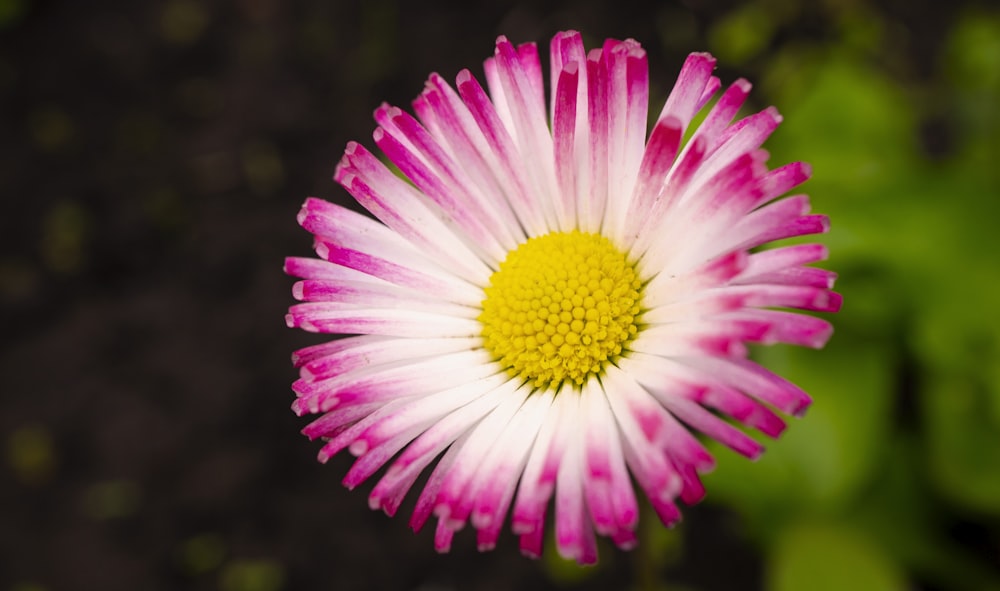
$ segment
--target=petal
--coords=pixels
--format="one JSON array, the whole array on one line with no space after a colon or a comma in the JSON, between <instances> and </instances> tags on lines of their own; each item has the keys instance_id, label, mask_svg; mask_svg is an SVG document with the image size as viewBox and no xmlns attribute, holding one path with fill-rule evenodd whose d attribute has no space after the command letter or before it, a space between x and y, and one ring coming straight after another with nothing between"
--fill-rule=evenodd
<instances>
[{"instance_id":1,"label":"petal","mask_svg":"<svg viewBox=\"0 0 1000 591\"><path fill-rule=\"evenodd\" d=\"M414 103L414 108L433 136L455 161L460 163L471 184L482 191L482 197L518 243L524 240L523 227L532 228L534 224L525 222L523 206L527 198L524 193L523 183L509 177L501 172L494 147L479 127L471 111L458 94L441 76L434 74L429 78L426 89Z\"/></svg>"},{"instance_id":2,"label":"petal","mask_svg":"<svg viewBox=\"0 0 1000 591\"><path fill-rule=\"evenodd\" d=\"M477 349L482 341L479 337L414 339L394 338L378 335L363 335L338 340L328 344L322 350L301 359L300 372L303 379L309 381L315 381L344 374L348 372L383 365L392 365L424 358Z\"/></svg>"},{"instance_id":3,"label":"petal","mask_svg":"<svg viewBox=\"0 0 1000 591\"><path fill-rule=\"evenodd\" d=\"M554 490L559 461L564 454L567 424L563 419L567 407L572 401L575 392L569 391L555 396L548 413L540 427L521 477L511 519L513 532L518 535L527 536L541 533L548 502ZM526 547L522 544L522 550L535 554L532 546ZM531 543L535 541L534 537L522 538L522 542Z\"/></svg>"},{"instance_id":4,"label":"petal","mask_svg":"<svg viewBox=\"0 0 1000 591\"><path fill-rule=\"evenodd\" d=\"M601 50L592 50L586 62L587 80L588 123L577 139L578 165L581 169L577 206L578 229L588 232L599 232L605 215L606 204L608 197L608 168L609 162L607 86L607 73L601 58Z\"/></svg>"},{"instance_id":5,"label":"petal","mask_svg":"<svg viewBox=\"0 0 1000 591\"><path fill-rule=\"evenodd\" d=\"M667 446L671 435L683 437L686 433L658 403L630 377L610 365L604 377L603 386L610 406L621 429L624 456L630 471L665 525L671 525L681 518L673 501L683 488L681 478L665 450L677 445L678 440Z\"/></svg>"},{"instance_id":6,"label":"petal","mask_svg":"<svg viewBox=\"0 0 1000 591\"><path fill-rule=\"evenodd\" d=\"M800 417L811 403L811 398L802 389L751 361L739 359L724 359L705 357L685 359L685 364L718 380L727 385L744 391L784 412Z\"/></svg>"},{"instance_id":7,"label":"petal","mask_svg":"<svg viewBox=\"0 0 1000 591\"><path fill-rule=\"evenodd\" d=\"M457 163L453 162L428 133L411 116L395 108L384 106L375 113L380 125L373 134L376 144L407 178L413 182L443 214L443 219L452 224L469 244L475 244L479 253L493 263L498 263L509 249L516 245L516 240L504 225L489 225L485 222L497 216L483 205L484 198L478 195L478 191L467 182ZM471 195L471 199L463 197Z\"/></svg>"},{"instance_id":8,"label":"petal","mask_svg":"<svg viewBox=\"0 0 1000 591\"><path fill-rule=\"evenodd\" d=\"M412 187L394 175L365 148L354 142L350 142L336 171L335 178L357 201L382 222L415 245L422 251L443 262L446 267L457 271L466 280L476 284L483 284L492 272L453 231L442 218L443 212L432 210Z\"/></svg>"},{"instance_id":9,"label":"petal","mask_svg":"<svg viewBox=\"0 0 1000 591\"><path fill-rule=\"evenodd\" d=\"M585 493L589 510L597 532L621 541L625 545L630 544L633 538L625 533L634 531L638 522L638 506L625 463L619 429L607 401L607 397L596 379L592 377L582 392L581 408L586 426L587 436L584 443Z\"/></svg>"},{"instance_id":10,"label":"petal","mask_svg":"<svg viewBox=\"0 0 1000 591\"><path fill-rule=\"evenodd\" d=\"M754 253L749 257L747 267L734 282L741 283L753 282L753 277L778 272L790 268L818 261L825 260L828 256L828 250L824 245L816 244L801 244L766 250Z\"/></svg>"},{"instance_id":11,"label":"petal","mask_svg":"<svg viewBox=\"0 0 1000 591\"><path fill-rule=\"evenodd\" d=\"M469 431L484 416L495 408L518 385L501 374L463 386L471 389L468 403L454 410L425 431L406 447L374 488L369 498L369 505L373 508L381 508L391 515L395 513L405 495L422 471L445 449ZM428 500L426 510L428 516L431 508ZM486 392L476 397L480 389Z\"/></svg>"},{"instance_id":12,"label":"petal","mask_svg":"<svg viewBox=\"0 0 1000 591\"><path fill-rule=\"evenodd\" d=\"M823 319L797 313L778 310L754 310L750 309L727 314L727 317L765 323L769 327L760 342L764 344L785 343L818 349L823 347L832 335L833 327L829 322Z\"/></svg>"},{"instance_id":13,"label":"petal","mask_svg":"<svg viewBox=\"0 0 1000 591\"><path fill-rule=\"evenodd\" d=\"M668 117L674 117L682 123L682 127L686 128L693 118L695 114L704 102L703 98L706 88L710 85L711 73L715 66L716 60L708 53L691 53L683 65L676 82L659 116L658 121Z\"/></svg>"},{"instance_id":14,"label":"petal","mask_svg":"<svg viewBox=\"0 0 1000 591\"><path fill-rule=\"evenodd\" d=\"M291 306L286 317L286 324L293 328L297 327L312 332L343 334L376 334L399 337L471 337L481 333L481 326L476 319L413 310L386 308L345 308L323 302L310 302Z\"/></svg>"},{"instance_id":15,"label":"petal","mask_svg":"<svg viewBox=\"0 0 1000 591\"><path fill-rule=\"evenodd\" d=\"M683 125L676 117L668 116L656 122L643 154L633 195L630 201L624 223L619 238L624 246L633 247L647 219L647 214L653 207L659 197L679 149L683 135Z\"/></svg>"},{"instance_id":16,"label":"petal","mask_svg":"<svg viewBox=\"0 0 1000 591\"><path fill-rule=\"evenodd\" d=\"M536 193L527 169L528 164L521 156L513 138L505 123L502 111L502 101L498 101L495 94L493 103L478 82L467 69L457 75L456 83L459 93L493 152L494 160L490 163L498 178L507 180L507 193L522 225L529 235L538 235L543 234L549 229L542 201L535 197ZM491 72L491 68L487 67L487 75Z\"/></svg>"},{"instance_id":17,"label":"petal","mask_svg":"<svg viewBox=\"0 0 1000 591\"><path fill-rule=\"evenodd\" d=\"M504 518L513 497L518 480L527 462L529 453L545 418L549 413L553 397L551 390L529 397L513 418L504 432L493 447L489 457L480 467L470 493L474 506L470 519L477 530L477 542L480 550L494 548L503 525Z\"/></svg>"},{"instance_id":18,"label":"petal","mask_svg":"<svg viewBox=\"0 0 1000 591\"><path fill-rule=\"evenodd\" d=\"M495 73L492 77L488 67L487 75L492 97L502 96L510 117L508 128L514 140L521 158L525 164L529 182L535 195L552 195L558 190L552 158L552 137L548 130L544 101L541 94L540 67L536 70L537 52L524 46L518 51L505 37L501 36L497 41L494 59L490 62ZM550 199L537 199L548 228L556 227L555 210Z\"/></svg>"},{"instance_id":19,"label":"petal","mask_svg":"<svg viewBox=\"0 0 1000 591\"><path fill-rule=\"evenodd\" d=\"M413 397L360 432L350 444L350 451L360 457L345 478L345 485L352 488L363 482L417 436L456 410L465 406L496 389L499 382L498 375L466 383L421 397Z\"/></svg>"},{"instance_id":20,"label":"petal","mask_svg":"<svg viewBox=\"0 0 1000 591\"><path fill-rule=\"evenodd\" d=\"M710 150L715 146L719 137L729 124L749 95L752 85L746 80L741 78L734 82L722 95L699 126L695 134L704 138Z\"/></svg>"},{"instance_id":21,"label":"petal","mask_svg":"<svg viewBox=\"0 0 1000 591\"><path fill-rule=\"evenodd\" d=\"M309 302L321 302L330 308L402 308L419 311L423 311L463 318L476 318L482 311L471 306L461 305L397 286L376 284L366 281L349 281L306 280L297 282L293 286L293 295L297 300Z\"/></svg>"},{"instance_id":22,"label":"petal","mask_svg":"<svg viewBox=\"0 0 1000 591\"><path fill-rule=\"evenodd\" d=\"M482 300L482 291L429 260L410 243L382 224L365 216L336 205L317 199L311 198L306 200L299 215L299 222L303 227L317 236L317 252L326 260L399 285L439 295L446 294L454 301L476 305Z\"/></svg>"},{"instance_id":23,"label":"petal","mask_svg":"<svg viewBox=\"0 0 1000 591\"><path fill-rule=\"evenodd\" d=\"M521 388L510 394L498 405L473 429L469 433L458 449L452 463L442 475L439 483L433 493L433 514L450 529L457 531L464 526L469 513L466 509L471 509L471 500L465 493L480 464L502 431L523 403L528 393L526 389ZM429 492L426 488L420 499L425 499Z\"/></svg>"},{"instance_id":24,"label":"petal","mask_svg":"<svg viewBox=\"0 0 1000 591\"><path fill-rule=\"evenodd\" d=\"M566 424L566 447L558 469L556 482L555 505L555 541L557 550L562 557L583 564L593 564L596 560L596 540L591 522L586 510L583 488L583 476L582 447L586 432L580 423L579 396L566 405L563 420Z\"/></svg>"},{"instance_id":25,"label":"petal","mask_svg":"<svg viewBox=\"0 0 1000 591\"><path fill-rule=\"evenodd\" d=\"M569 231L577 227L577 176L578 166L575 149L578 87L580 83L580 75L579 62L570 62L557 75L558 82L555 91L553 111L553 145L556 173L559 189L555 206L560 230Z\"/></svg>"},{"instance_id":26,"label":"petal","mask_svg":"<svg viewBox=\"0 0 1000 591\"><path fill-rule=\"evenodd\" d=\"M425 394L481 379L497 373L498 367L489 362L488 356L483 351L465 351L413 361L401 365L368 367L314 382L299 381L294 384L299 397L295 407L303 412L325 412L342 404L359 404L408 396Z\"/></svg>"},{"instance_id":27,"label":"petal","mask_svg":"<svg viewBox=\"0 0 1000 591\"><path fill-rule=\"evenodd\" d=\"M637 42L631 39L623 42L606 41L602 55L606 71L609 156L608 173L609 189L605 217L602 223L602 232L616 239L622 236L631 199L636 186L644 150L648 100L648 70L646 54Z\"/></svg>"}]
</instances>

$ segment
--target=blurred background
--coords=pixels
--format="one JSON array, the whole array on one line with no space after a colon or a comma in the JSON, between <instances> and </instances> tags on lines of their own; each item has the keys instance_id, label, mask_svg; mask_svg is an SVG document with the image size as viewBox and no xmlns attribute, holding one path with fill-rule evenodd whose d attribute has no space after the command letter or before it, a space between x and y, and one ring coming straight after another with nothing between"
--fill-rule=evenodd
<instances>
[{"instance_id":1,"label":"blurred background","mask_svg":"<svg viewBox=\"0 0 1000 591\"><path fill-rule=\"evenodd\" d=\"M430 591L528 589L963 591L1000 589L1000 244L1000 9L993 2L877 0L500 1L459 9L444 1L147 0L143 2L0 0L0 591L381 589ZM752 108L777 105L786 121L768 144L773 166L797 159L813 163L813 210L830 214L834 230L825 237L846 303L826 351L762 348L759 359L814 394L815 406L757 464L718 449L719 468L706 478L708 498L670 532L650 523L642 547L628 554L604 547L599 567L581 570L561 562L551 550L541 562L522 559L509 535L493 553L479 555L466 531L447 557L433 553L430 530L414 536L404 522L367 509L367 486L351 494L338 484L351 458L319 465L291 410L289 353L318 339L283 326L292 281L280 272L284 255L309 255L311 238L294 223L299 204L309 194L345 203L347 195L329 179L347 141L356 138L371 147L372 110L383 101L406 107L433 70L451 79L463 66L478 74L497 34L546 46L554 31L581 29L591 47L607 37L635 37L648 50L656 113L688 51L712 50L724 85L743 75L755 83Z\"/></svg>"}]
</instances>

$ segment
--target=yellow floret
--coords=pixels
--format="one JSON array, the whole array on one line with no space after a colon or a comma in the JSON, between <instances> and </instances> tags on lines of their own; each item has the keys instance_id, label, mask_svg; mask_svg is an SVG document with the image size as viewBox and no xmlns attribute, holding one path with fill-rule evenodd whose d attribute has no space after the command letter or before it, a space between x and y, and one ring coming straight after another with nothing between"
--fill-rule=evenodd
<instances>
[{"instance_id":1,"label":"yellow floret","mask_svg":"<svg viewBox=\"0 0 1000 591\"><path fill-rule=\"evenodd\" d=\"M564 382L580 386L592 375L599 374L607 363L613 361L638 334L637 319L641 311L642 285L632 262L604 236L573 231L551 233L531 239L510 252L490 279L479 318L486 347L512 376L519 376L537 388L555 387Z\"/></svg>"}]
</instances>

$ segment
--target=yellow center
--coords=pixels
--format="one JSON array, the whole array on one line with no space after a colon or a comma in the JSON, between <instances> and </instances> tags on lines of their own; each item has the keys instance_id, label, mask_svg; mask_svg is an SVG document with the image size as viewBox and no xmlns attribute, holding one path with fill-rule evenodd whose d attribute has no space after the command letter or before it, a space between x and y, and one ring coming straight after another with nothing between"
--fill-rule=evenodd
<instances>
[{"instance_id":1,"label":"yellow center","mask_svg":"<svg viewBox=\"0 0 1000 591\"><path fill-rule=\"evenodd\" d=\"M486 347L512 376L519 376L539 388L556 387L565 381L580 386L592 375L599 375L607 363L615 359L638 332L637 317L641 309L642 284L633 265L622 252L603 236L573 231L551 233L531 239L510 252L490 279L479 318Z\"/></svg>"}]
</instances>

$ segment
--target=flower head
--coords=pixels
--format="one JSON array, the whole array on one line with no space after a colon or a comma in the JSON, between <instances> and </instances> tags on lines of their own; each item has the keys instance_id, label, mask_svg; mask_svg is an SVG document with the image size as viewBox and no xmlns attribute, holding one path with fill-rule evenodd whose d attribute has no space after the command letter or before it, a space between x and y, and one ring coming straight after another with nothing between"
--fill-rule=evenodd
<instances>
[{"instance_id":1,"label":"flower head","mask_svg":"<svg viewBox=\"0 0 1000 591\"><path fill-rule=\"evenodd\" d=\"M827 231L826 217L809 214L806 195L781 196L808 178L809 168L797 162L769 171L761 145L782 119L773 108L733 121L751 86L738 79L707 109L720 87L710 54L691 54L647 138L647 57L637 42L609 40L588 54L578 33L566 32L551 40L549 106L536 45L514 46L502 36L485 68L488 93L466 69L451 86L435 73L413 105L416 117L386 104L376 110L375 142L402 175L394 174L360 144L350 143L334 177L375 219L317 199L307 199L298 220L314 237L318 258L288 258L285 271L297 278L288 325L347 337L297 351L296 413L320 415L303 430L311 438L324 438L320 461L347 449L358 458L343 481L352 489L388 465L370 494L369 505L393 515L420 474L434 464L409 523L417 530L436 516L435 547L446 552L455 532L471 522L481 549L493 548L508 516L525 554L540 554L546 513L554 496L556 546L562 555L585 564L596 561L596 532L626 549L634 544L638 513L633 478L665 525L680 519L676 498L692 504L705 494L697 474L713 467L713 458L690 430L696 430L753 459L764 447L719 414L774 438L786 427L778 412L799 416L811 401L805 392L749 360L746 343L788 343L821 348L832 332L826 320L781 309L835 311L841 305L830 272L806 265L826 258L824 246L805 244L750 251L773 240ZM695 130L691 121L703 107L708 112Z\"/></svg>"}]
</instances>

